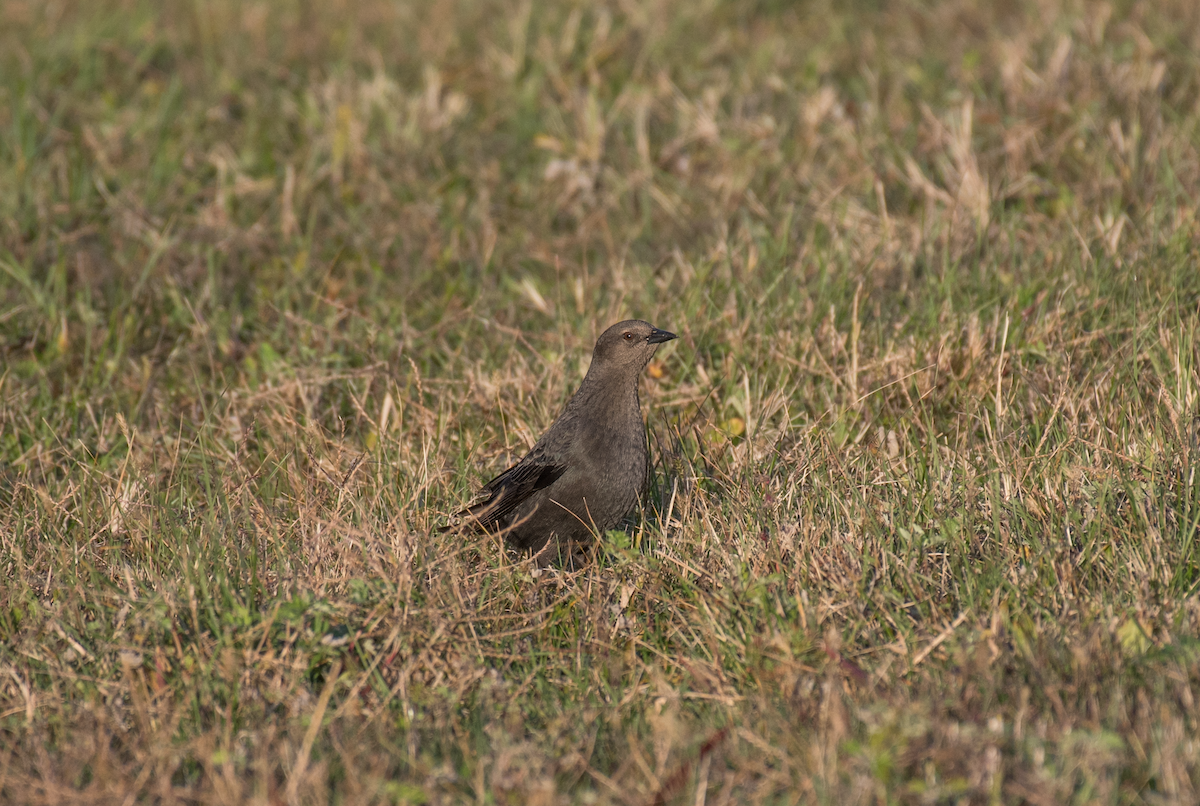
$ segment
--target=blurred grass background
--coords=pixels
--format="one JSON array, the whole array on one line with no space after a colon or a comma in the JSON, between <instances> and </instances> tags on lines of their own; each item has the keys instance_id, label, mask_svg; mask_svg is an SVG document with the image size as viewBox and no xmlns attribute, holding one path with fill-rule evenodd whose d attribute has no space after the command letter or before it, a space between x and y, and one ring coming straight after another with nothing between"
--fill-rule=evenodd
<instances>
[{"instance_id":1,"label":"blurred grass background","mask_svg":"<svg viewBox=\"0 0 1200 806\"><path fill-rule=\"evenodd\" d=\"M1200 300L1200 7L1189 0L872 2L305 2L5 1L0 14L0 800L13 803L1194 803L1200 796L1200 598L1197 371ZM526 450L576 388L598 332L631 315L680 333L643 382L656 468L646 505L585 572L539 575L492 543L433 532L477 486Z\"/></svg>"}]
</instances>

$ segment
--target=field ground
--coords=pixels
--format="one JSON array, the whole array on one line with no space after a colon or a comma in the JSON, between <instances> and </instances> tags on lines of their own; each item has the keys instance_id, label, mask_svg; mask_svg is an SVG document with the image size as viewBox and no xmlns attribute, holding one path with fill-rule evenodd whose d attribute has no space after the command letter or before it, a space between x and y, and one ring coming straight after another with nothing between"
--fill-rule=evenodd
<instances>
[{"instance_id":1,"label":"field ground","mask_svg":"<svg viewBox=\"0 0 1200 806\"><path fill-rule=\"evenodd\" d=\"M5 0L0 15L0 794L5 803L1185 804L1200 801L1200 5L1191 0L962 0L509 2ZM436 531L477 486L526 450L575 388L601 329L632 315L677 332L642 382L656 470L645 505L582 572L541 574L491 541Z\"/></svg>"}]
</instances>

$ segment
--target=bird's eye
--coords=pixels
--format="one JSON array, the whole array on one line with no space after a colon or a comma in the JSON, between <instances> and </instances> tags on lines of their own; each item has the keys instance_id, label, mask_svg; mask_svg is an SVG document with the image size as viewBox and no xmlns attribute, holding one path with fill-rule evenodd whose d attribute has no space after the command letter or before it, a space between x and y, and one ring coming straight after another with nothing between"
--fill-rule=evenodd
<instances>
[{"instance_id":1,"label":"bird's eye","mask_svg":"<svg viewBox=\"0 0 1200 806\"><path fill-rule=\"evenodd\" d=\"M626 332L622 335L626 341L630 341L634 339L634 334L630 332Z\"/></svg>"}]
</instances>

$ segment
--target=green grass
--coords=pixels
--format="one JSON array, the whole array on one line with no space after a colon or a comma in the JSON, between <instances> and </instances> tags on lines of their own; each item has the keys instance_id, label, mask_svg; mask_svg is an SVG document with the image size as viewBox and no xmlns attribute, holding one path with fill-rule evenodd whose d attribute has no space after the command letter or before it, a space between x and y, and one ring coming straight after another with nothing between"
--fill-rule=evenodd
<instances>
[{"instance_id":1,"label":"green grass","mask_svg":"<svg viewBox=\"0 0 1200 806\"><path fill-rule=\"evenodd\" d=\"M1188 0L1154 2L638 3L118 2L44 4L10 1L0 9L0 801L26 803L1191 803L1200 797L1200 217L1200 11ZM679 333L642 383L656 471L644 506L581 573L539 573L494 543L436 531L479 485L530 446L579 383L597 333L632 315Z\"/></svg>"}]
</instances>

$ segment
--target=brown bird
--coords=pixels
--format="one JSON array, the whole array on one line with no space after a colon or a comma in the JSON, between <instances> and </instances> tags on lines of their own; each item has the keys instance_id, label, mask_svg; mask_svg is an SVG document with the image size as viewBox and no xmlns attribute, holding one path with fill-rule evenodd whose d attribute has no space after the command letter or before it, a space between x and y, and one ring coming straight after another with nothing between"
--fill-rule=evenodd
<instances>
[{"instance_id":1,"label":"brown bird","mask_svg":"<svg viewBox=\"0 0 1200 806\"><path fill-rule=\"evenodd\" d=\"M524 458L485 485L480 492L480 501L459 513L456 522L490 533L503 535L512 548L535 553L540 565L559 564L574 568L580 563L595 534L614 527L635 506L649 476L648 444L638 398L638 376L661 344L677 337L640 320L627 320L611 326L596 341L592 362L581 385L558 417Z\"/></svg>"}]
</instances>

